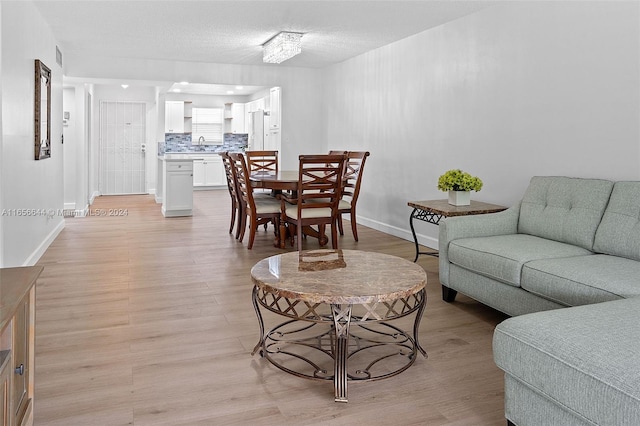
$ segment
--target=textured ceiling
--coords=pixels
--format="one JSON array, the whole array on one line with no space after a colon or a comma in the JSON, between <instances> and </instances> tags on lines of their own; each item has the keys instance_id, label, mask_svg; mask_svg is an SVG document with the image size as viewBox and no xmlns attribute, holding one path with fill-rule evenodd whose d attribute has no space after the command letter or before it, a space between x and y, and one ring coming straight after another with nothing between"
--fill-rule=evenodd
<instances>
[{"instance_id":1,"label":"textured ceiling","mask_svg":"<svg viewBox=\"0 0 640 426\"><path fill-rule=\"evenodd\" d=\"M34 2L50 26L65 56L82 57L96 56L157 59L235 64L262 65L261 45L278 32L284 30L304 33L301 54L279 65L319 68L336 63L466 15L496 3L487 1L360 1L356 0L346 1L160 1L115 1L42 0Z\"/></svg>"}]
</instances>

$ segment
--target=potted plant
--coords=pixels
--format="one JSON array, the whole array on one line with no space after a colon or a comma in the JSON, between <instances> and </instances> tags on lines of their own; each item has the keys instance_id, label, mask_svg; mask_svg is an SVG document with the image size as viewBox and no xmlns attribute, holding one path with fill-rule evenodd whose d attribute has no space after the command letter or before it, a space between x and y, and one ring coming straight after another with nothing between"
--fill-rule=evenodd
<instances>
[{"instance_id":1,"label":"potted plant","mask_svg":"<svg viewBox=\"0 0 640 426\"><path fill-rule=\"evenodd\" d=\"M457 206L464 205L470 205L470 191L480 191L483 185L483 183L481 179L459 169L449 170L439 177L438 182L438 189L442 191L448 191L448 203Z\"/></svg>"}]
</instances>

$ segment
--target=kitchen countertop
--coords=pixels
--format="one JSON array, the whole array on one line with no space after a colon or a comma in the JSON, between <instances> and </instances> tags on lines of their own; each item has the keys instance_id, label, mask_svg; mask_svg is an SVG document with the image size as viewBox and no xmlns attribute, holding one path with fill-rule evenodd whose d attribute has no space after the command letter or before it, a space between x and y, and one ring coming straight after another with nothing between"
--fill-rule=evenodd
<instances>
[{"instance_id":1,"label":"kitchen countertop","mask_svg":"<svg viewBox=\"0 0 640 426\"><path fill-rule=\"evenodd\" d=\"M177 152L173 153L171 152L169 153L159 154L158 157L159 160L170 161L183 161L205 159L203 158L211 157L215 155L219 155L218 153L206 152L208 153L196 152L180 152L182 153Z\"/></svg>"},{"instance_id":2,"label":"kitchen countertop","mask_svg":"<svg viewBox=\"0 0 640 426\"><path fill-rule=\"evenodd\" d=\"M210 158L214 156L219 156L222 152L199 152L194 151L190 152L166 152L163 154L158 154L158 160L173 161L197 160L201 159ZM228 152L234 152L233 150ZM242 151L236 151L239 152L244 152Z\"/></svg>"}]
</instances>

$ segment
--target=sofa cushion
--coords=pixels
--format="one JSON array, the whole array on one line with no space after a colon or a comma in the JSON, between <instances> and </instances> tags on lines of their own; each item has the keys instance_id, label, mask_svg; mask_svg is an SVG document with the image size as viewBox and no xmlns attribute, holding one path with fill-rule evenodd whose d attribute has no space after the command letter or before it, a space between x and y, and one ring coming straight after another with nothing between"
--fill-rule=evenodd
<instances>
[{"instance_id":1,"label":"sofa cushion","mask_svg":"<svg viewBox=\"0 0 640 426\"><path fill-rule=\"evenodd\" d=\"M579 414L591 424L606 425L640 425L640 364L637 357L640 352L640 330L637 320L640 309L640 297L584 306L534 313L508 319L497 326L493 338L494 359L498 367L511 376L568 410Z\"/></svg>"},{"instance_id":2,"label":"sofa cushion","mask_svg":"<svg viewBox=\"0 0 640 426\"><path fill-rule=\"evenodd\" d=\"M568 306L573 306L596 303L640 296L640 262L618 257L606 255L593 255L566 258L548 259L532 261L524 265L522 272L521 287L534 294Z\"/></svg>"},{"instance_id":3,"label":"sofa cushion","mask_svg":"<svg viewBox=\"0 0 640 426\"><path fill-rule=\"evenodd\" d=\"M509 234L496 236L458 239L450 242L448 252L450 262L471 271L497 280L513 286L520 286L521 273L522 267L527 262L538 259L590 255L591 252L583 248L525 234Z\"/></svg>"},{"instance_id":4,"label":"sofa cushion","mask_svg":"<svg viewBox=\"0 0 640 426\"><path fill-rule=\"evenodd\" d=\"M538 176L532 178L529 186L523 196L518 227L518 232L532 235L574 245L591 250L594 242L595 234L608 202L613 185L612 181L593 179L584 179L564 177L542 177Z\"/></svg>"},{"instance_id":5,"label":"sofa cushion","mask_svg":"<svg viewBox=\"0 0 640 426\"><path fill-rule=\"evenodd\" d=\"M597 231L594 244L594 251L628 258L640 261L640 182L616 182L613 189L610 200Z\"/></svg>"}]
</instances>

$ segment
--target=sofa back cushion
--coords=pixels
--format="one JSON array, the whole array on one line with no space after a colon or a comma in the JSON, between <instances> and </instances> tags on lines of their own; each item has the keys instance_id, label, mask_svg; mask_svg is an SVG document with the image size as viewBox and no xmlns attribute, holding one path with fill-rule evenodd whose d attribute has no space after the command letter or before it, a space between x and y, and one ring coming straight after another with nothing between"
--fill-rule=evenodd
<instances>
[{"instance_id":1,"label":"sofa back cushion","mask_svg":"<svg viewBox=\"0 0 640 426\"><path fill-rule=\"evenodd\" d=\"M620 181L615 183L610 200L596 234L594 245L594 251L606 254L618 256L640 261L640 181L630 182Z\"/></svg>"},{"instance_id":2,"label":"sofa back cushion","mask_svg":"<svg viewBox=\"0 0 640 426\"><path fill-rule=\"evenodd\" d=\"M532 235L578 246L589 250L593 248L596 231L606 208L613 186L613 182L607 180L561 177L537 176L532 178L529 186L525 193L522 201L518 226L518 232Z\"/></svg>"}]
</instances>

